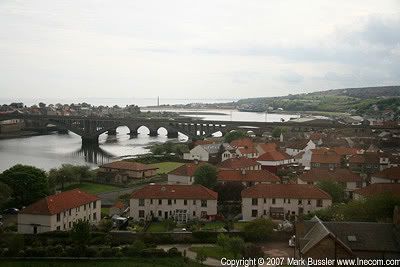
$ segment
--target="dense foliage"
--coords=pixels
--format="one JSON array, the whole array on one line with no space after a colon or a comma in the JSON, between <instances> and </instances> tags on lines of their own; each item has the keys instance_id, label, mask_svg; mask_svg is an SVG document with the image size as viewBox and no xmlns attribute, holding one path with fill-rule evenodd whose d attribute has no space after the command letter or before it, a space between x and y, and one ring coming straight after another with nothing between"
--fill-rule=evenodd
<instances>
[{"instance_id":1,"label":"dense foliage","mask_svg":"<svg viewBox=\"0 0 400 267\"><path fill-rule=\"evenodd\" d=\"M229 143L235 140L243 138L248 136L247 135L246 132L238 130L234 130L236 131L227 132L229 133L225 134L224 139L225 142Z\"/></svg>"},{"instance_id":2,"label":"dense foliage","mask_svg":"<svg viewBox=\"0 0 400 267\"><path fill-rule=\"evenodd\" d=\"M83 166L67 164L62 164L61 168L54 168L50 170L48 174L49 178L49 183L51 188L59 188L64 189L64 186L69 183L80 182L80 183L84 180L88 180L93 179L94 175L93 171L91 171L89 166Z\"/></svg>"},{"instance_id":3,"label":"dense foliage","mask_svg":"<svg viewBox=\"0 0 400 267\"><path fill-rule=\"evenodd\" d=\"M244 226L243 230L246 240L256 241L260 242L261 241L266 241L272 235L274 227L275 227L275 223L271 220L269 219L259 218L250 222Z\"/></svg>"},{"instance_id":4,"label":"dense foliage","mask_svg":"<svg viewBox=\"0 0 400 267\"><path fill-rule=\"evenodd\" d=\"M194 174L194 183L202 185L208 188L213 189L217 184L217 168L214 166L210 164L207 163L202 165L197 168Z\"/></svg>"},{"instance_id":5,"label":"dense foliage","mask_svg":"<svg viewBox=\"0 0 400 267\"><path fill-rule=\"evenodd\" d=\"M329 194L332 198L332 202L335 203L339 203L344 201L346 196L345 193L345 186L341 184L337 183L333 181L321 181L317 183L317 187L318 187Z\"/></svg>"},{"instance_id":6,"label":"dense foliage","mask_svg":"<svg viewBox=\"0 0 400 267\"><path fill-rule=\"evenodd\" d=\"M14 205L19 207L27 205L44 197L48 195L49 191L48 179L45 172L43 170L30 166L22 165L18 164L3 172L0 176L0 181L7 185L12 191L11 197Z\"/></svg>"}]
</instances>

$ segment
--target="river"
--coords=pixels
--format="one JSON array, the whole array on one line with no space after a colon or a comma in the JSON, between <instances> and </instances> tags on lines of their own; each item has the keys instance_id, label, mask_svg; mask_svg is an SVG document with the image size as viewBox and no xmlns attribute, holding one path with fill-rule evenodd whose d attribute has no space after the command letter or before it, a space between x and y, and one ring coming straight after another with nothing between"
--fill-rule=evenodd
<instances>
[{"instance_id":1,"label":"river","mask_svg":"<svg viewBox=\"0 0 400 267\"><path fill-rule=\"evenodd\" d=\"M32 165L47 170L51 168L58 167L64 163L77 164L81 165L86 164L94 167L123 157L127 157L149 152L146 147L154 143L161 143L169 140L185 142L188 138L184 135L180 133L177 139L168 139L166 135L168 133L162 128L159 129L159 136L155 137L148 136L148 129L144 127L139 128L139 136L131 138L128 134L130 130L126 127L118 127L116 136L109 136L105 133L99 137L99 148L95 151L81 148L81 137L71 132L68 134L55 134L28 137L12 139L0 140L0 172L18 163L23 164ZM297 115L279 114L273 114L242 112L234 110L174 110L181 111L201 113L211 113L215 115L202 114L189 116L202 118L208 120L243 121L280 121L281 118L287 120ZM221 113L223 114L217 115L213 113Z\"/></svg>"}]
</instances>

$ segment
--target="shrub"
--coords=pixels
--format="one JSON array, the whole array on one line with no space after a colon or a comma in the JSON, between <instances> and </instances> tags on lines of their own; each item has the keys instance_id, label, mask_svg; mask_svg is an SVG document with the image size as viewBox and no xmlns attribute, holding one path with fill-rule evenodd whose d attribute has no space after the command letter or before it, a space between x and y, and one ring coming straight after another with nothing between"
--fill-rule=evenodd
<instances>
[{"instance_id":1,"label":"shrub","mask_svg":"<svg viewBox=\"0 0 400 267\"><path fill-rule=\"evenodd\" d=\"M244 229L243 230L245 238L250 241L264 241L271 237L275 223L273 222L269 219L260 218L252 221L245 225Z\"/></svg>"},{"instance_id":2,"label":"shrub","mask_svg":"<svg viewBox=\"0 0 400 267\"><path fill-rule=\"evenodd\" d=\"M167 252L169 256L182 256L181 251L180 253L176 247L171 247L173 248L170 248Z\"/></svg>"}]
</instances>

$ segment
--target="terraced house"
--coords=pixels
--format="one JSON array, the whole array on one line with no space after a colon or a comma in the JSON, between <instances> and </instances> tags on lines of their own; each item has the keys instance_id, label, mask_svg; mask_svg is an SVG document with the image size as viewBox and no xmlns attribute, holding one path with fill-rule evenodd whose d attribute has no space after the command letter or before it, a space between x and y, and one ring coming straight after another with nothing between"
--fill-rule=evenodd
<instances>
[{"instance_id":1,"label":"terraced house","mask_svg":"<svg viewBox=\"0 0 400 267\"><path fill-rule=\"evenodd\" d=\"M38 201L30 205L21 211L18 215L18 232L21 233L33 234L52 231L63 231L70 230L75 222L79 220L86 220L93 224L97 224L101 218L101 201L97 196L89 194L78 189L68 191L49 196Z\"/></svg>"},{"instance_id":2,"label":"terraced house","mask_svg":"<svg viewBox=\"0 0 400 267\"><path fill-rule=\"evenodd\" d=\"M211 190L201 185L159 185L151 184L132 193L130 201L130 216L135 220L150 220L154 218L159 220L172 219L178 222L186 222L192 219L201 219L206 220L211 216L215 216L217 213L217 205L218 193Z\"/></svg>"},{"instance_id":3,"label":"terraced house","mask_svg":"<svg viewBox=\"0 0 400 267\"><path fill-rule=\"evenodd\" d=\"M328 207L332 204L332 201L330 195L324 191L313 185L287 184L258 184L242 191L242 208L243 220L252 220L261 217L276 219L287 219L293 216L309 213L312 211Z\"/></svg>"}]
</instances>

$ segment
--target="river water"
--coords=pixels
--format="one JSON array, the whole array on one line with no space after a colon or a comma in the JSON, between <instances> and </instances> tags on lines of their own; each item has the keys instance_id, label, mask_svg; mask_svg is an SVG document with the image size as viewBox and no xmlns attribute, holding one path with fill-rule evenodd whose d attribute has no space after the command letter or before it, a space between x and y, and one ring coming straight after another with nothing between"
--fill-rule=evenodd
<instances>
[{"instance_id":1,"label":"river water","mask_svg":"<svg viewBox=\"0 0 400 267\"><path fill-rule=\"evenodd\" d=\"M0 140L0 172L18 163L31 165L48 170L54 167L58 167L64 163L78 164L81 165L86 164L94 167L123 157L127 157L149 152L147 148L150 144L166 142L168 140L185 142L188 138L184 135L180 133L177 139L168 139L166 135L168 133L162 128L159 129L159 136L155 137L148 136L149 130L145 127L139 128L137 137L131 138L128 134L130 130L126 127L118 127L116 136L109 136L105 133L99 137L99 149L95 150L82 148L80 136L70 132L69 134L55 134L3 140ZM189 115L191 116L201 118L208 120L243 121L278 121L282 118L287 120L296 115L241 112L234 110L174 110L177 111L187 111L223 113L219 115Z\"/></svg>"}]
</instances>

